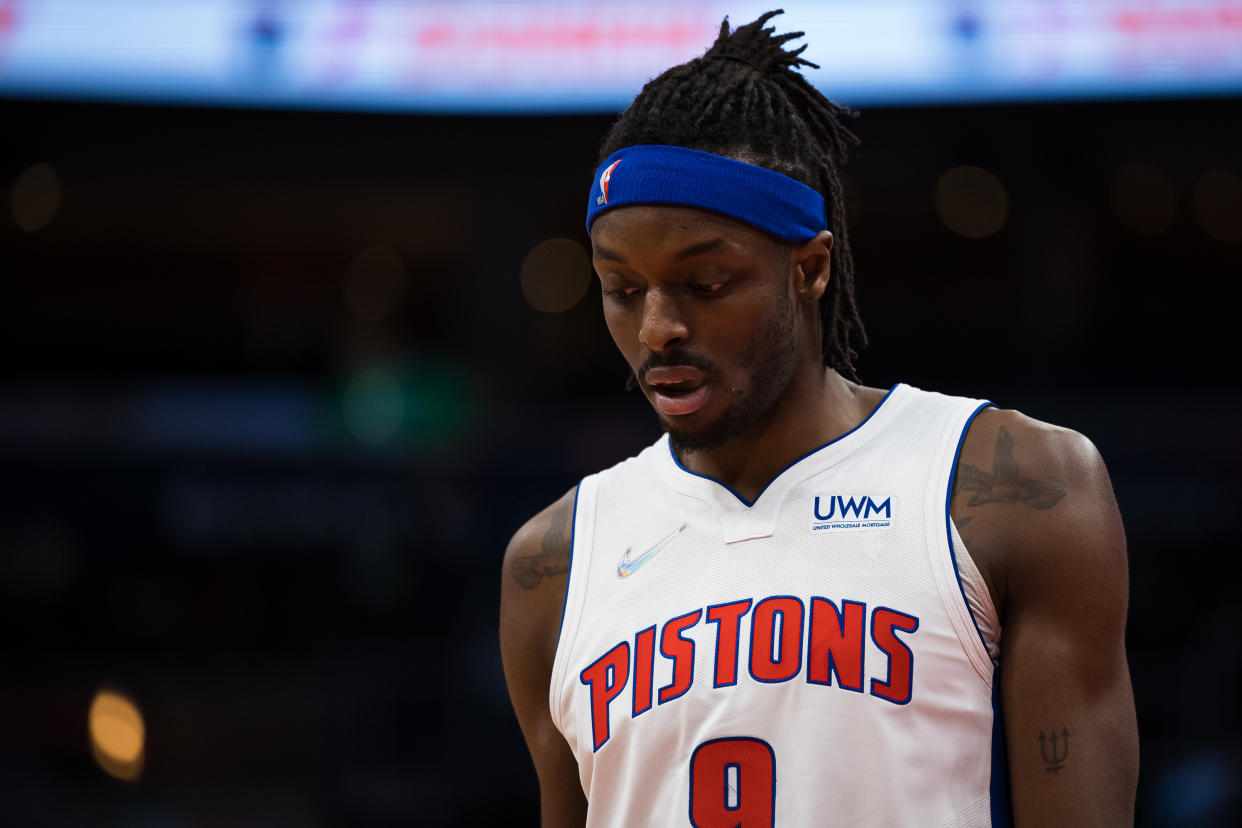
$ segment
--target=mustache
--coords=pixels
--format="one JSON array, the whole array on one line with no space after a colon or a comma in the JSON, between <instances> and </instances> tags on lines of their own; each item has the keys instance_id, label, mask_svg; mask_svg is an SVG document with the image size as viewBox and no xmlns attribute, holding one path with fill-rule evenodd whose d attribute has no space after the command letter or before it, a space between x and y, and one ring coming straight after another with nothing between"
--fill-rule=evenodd
<instances>
[{"instance_id":1,"label":"mustache","mask_svg":"<svg viewBox=\"0 0 1242 828\"><path fill-rule=\"evenodd\" d=\"M658 354L650 350L639 368L634 370L627 377L625 390L630 391L638 387L640 383L639 377L645 375L649 370L659 367L692 367L707 373L714 371L714 365L709 361L691 352L674 350Z\"/></svg>"}]
</instances>

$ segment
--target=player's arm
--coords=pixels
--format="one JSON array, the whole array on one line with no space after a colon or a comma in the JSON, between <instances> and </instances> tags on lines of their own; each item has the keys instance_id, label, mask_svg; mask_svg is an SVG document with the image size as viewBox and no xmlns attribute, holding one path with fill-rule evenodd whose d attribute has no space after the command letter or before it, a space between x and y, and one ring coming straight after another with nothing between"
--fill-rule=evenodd
<instances>
[{"instance_id":1,"label":"player's arm","mask_svg":"<svg viewBox=\"0 0 1242 828\"><path fill-rule=\"evenodd\" d=\"M570 562L573 513L576 489L571 491L526 523L511 540L504 557L500 615L500 642L504 670L511 700L536 768L540 787L542 825L548 828L584 825L587 805L579 779L577 763L568 745L551 720L549 705L549 689Z\"/></svg>"},{"instance_id":2,"label":"player's arm","mask_svg":"<svg viewBox=\"0 0 1242 828\"><path fill-rule=\"evenodd\" d=\"M1138 769L1137 723L1124 645L1128 576L1124 532L1108 474L1095 447L1083 435L1037 422L1014 411L989 411L980 415L967 436L955 483L954 512L968 549L985 561L1003 622L1000 680L1014 816L1017 825L1132 825Z\"/></svg>"}]
</instances>

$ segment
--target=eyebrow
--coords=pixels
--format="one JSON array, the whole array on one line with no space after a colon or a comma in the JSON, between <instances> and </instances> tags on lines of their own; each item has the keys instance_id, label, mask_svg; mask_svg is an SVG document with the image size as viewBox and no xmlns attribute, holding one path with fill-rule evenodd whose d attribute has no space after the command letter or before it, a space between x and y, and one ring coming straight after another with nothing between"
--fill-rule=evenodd
<instances>
[{"instance_id":1,"label":"eyebrow","mask_svg":"<svg viewBox=\"0 0 1242 828\"><path fill-rule=\"evenodd\" d=\"M725 240L719 237L691 245L673 254L674 261L682 261L714 250L725 245ZM620 254L594 242L593 247L595 257L624 264L624 259Z\"/></svg>"}]
</instances>

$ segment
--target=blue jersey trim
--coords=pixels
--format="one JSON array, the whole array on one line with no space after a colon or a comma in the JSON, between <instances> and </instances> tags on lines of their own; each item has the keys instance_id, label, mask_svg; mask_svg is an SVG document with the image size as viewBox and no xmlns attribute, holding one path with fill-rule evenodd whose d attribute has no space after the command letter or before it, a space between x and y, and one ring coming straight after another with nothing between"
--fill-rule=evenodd
<instances>
[{"instance_id":1,"label":"blue jersey trim","mask_svg":"<svg viewBox=\"0 0 1242 828\"><path fill-rule=\"evenodd\" d=\"M560 624L558 630L557 649L559 649L563 630L564 620L566 612L573 567L573 552L576 535L576 522L579 492L581 488L581 481L575 488L573 510L571 518L571 538L569 554L569 565L566 578L565 593L563 597Z\"/></svg>"},{"instance_id":2,"label":"blue jersey trim","mask_svg":"<svg viewBox=\"0 0 1242 828\"><path fill-rule=\"evenodd\" d=\"M964 604L986 653L987 645L967 598L958 565L952 535L950 508L954 484L958 463L965 438L970 426L977 415L986 408L995 406L990 402L983 402L971 413L962 429L953 458L945 500L945 522L946 536L955 575Z\"/></svg>"},{"instance_id":3,"label":"blue jersey trim","mask_svg":"<svg viewBox=\"0 0 1242 828\"><path fill-rule=\"evenodd\" d=\"M1008 828L1013 825L1012 813L1009 796L1009 777L1004 724L1001 707L999 670L994 674L992 704L993 712L991 772L989 789L990 797L991 825L995 828Z\"/></svg>"},{"instance_id":4,"label":"blue jersey trim","mask_svg":"<svg viewBox=\"0 0 1242 828\"><path fill-rule=\"evenodd\" d=\"M758 492L753 500L748 500L730 486L710 476L691 471L684 466L673 451L671 441L669 443L670 454L678 467L687 474L705 479L718 485L730 493L747 508L752 507L769 487L783 474L806 458L830 446L855 432L870 420L883 406L898 386L894 384L872 411L861 421L848 431L817 447L812 449L790 462L779 472Z\"/></svg>"}]
</instances>

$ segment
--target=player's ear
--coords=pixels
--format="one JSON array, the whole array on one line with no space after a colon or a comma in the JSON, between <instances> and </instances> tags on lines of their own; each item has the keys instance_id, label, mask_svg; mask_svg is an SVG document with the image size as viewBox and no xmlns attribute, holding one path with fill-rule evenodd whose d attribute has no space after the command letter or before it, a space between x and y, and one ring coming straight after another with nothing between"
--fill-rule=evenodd
<instances>
[{"instance_id":1,"label":"player's ear","mask_svg":"<svg viewBox=\"0 0 1242 828\"><path fill-rule=\"evenodd\" d=\"M793 274L795 291L799 298L807 302L817 302L826 289L830 277L831 263L830 253L834 240L830 231L824 229L811 239L795 247L792 253Z\"/></svg>"}]
</instances>

